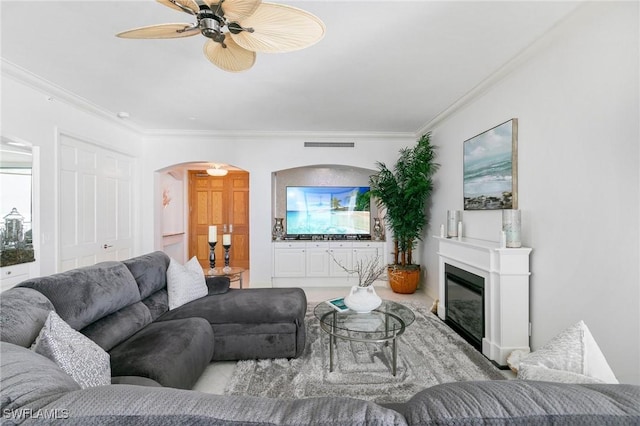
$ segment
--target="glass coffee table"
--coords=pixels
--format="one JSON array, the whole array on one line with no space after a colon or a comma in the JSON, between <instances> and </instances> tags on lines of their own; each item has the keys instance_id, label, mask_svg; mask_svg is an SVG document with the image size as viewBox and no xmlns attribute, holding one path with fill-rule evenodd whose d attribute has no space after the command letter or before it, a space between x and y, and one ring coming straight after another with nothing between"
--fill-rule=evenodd
<instances>
[{"instance_id":1,"label":"glass coffee table","mask_svg":"<svg viewBox=\"0 0 640 426\"><path fill-rule=\"evenodd\" d=\"M402 335L407 327L414 322L415 316L411 309L397 302L383 300L382 304L377 308L369 313L357 313L351 310L340 312L325 302L319 303L314 309L314 315L319 320L321 329L329 335L329 351L330 355L329 368L331 373L334 368L334 353L337 339L369 343L383 343L387 346L390 342L392 346L392 373L395 377L397 371L398 337Z\"/></svg>"}]
</instances>

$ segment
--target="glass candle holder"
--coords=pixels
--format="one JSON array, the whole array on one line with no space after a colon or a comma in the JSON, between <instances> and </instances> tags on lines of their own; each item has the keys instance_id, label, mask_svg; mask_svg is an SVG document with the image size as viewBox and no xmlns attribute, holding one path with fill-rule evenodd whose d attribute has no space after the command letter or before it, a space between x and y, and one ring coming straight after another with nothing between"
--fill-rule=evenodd
<instances>
[{"instance_id":1,"label":"glass candle holder","mask_svg":"<svg viewBox=\"0 0 640 426\"><path fill-rule=\"evenodd\" d=\"M502 224L505 235L506 248L517 248L521 247L521 214L520 210L508 209L502 210Z\"/></svg>"},{"instance_id":2,"label":"glass candle holder","mask_svg":"<svg viewBox=\"0 0 640 426\"><path fill-rule=\"evenodd\" d=\"M458 224L461 220L461 212L458 210L447 210L447 237L458 237Z\"/></svg>"}]
</instances>

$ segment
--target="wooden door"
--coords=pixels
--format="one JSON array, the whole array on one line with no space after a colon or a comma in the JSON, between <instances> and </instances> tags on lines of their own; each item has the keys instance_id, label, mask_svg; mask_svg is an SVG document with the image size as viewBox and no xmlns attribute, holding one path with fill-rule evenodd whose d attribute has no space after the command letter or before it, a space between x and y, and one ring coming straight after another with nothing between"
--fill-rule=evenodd
<instances>
[{"instance_id":1,"label":"wooden door","mask_svg":"<svg viewBox=\"0 0 640 426\"><path fill-rule=\"evenodd\" d=\"M230 172L225 178L225 191L227 194L227 209L223 209L227 214L227 219L224 223L233 224L233 231L231 234L232 246L230 252L230 265L240 267L249 268L249 174L246 172Z\"/></svg>"},{"instance_id":2,"label":"wooden door","mask_svg":"<svg viewBox=\"0 0 640 426\"><path fill-rule=\"evenodd\" d=\"M224 250L222 246L224 227L228 230L232 225L230 257L230 265L249 269L249 173L242 171L230 171L225 177L216 177L210 176L204 171L189 171L189 178L189 257L196 256L203 267L208 268L209 262L208 228L212 225L217 226L218 235L216 247L216 267L224 267Z\"/></svg>"},{"instance_id":3,"label":"wooden door","mask_svg":"<svg viewBox=\"0 0 640 426\"><path fill-rule=\"evenodd\" d=\"M133 249L133 212L132 193L134 160L130 157L61 133L59 152L59 202L60 230L58 271L64 271L108 260L123 260L131 257Z\"/></svg>"}]
</instances>

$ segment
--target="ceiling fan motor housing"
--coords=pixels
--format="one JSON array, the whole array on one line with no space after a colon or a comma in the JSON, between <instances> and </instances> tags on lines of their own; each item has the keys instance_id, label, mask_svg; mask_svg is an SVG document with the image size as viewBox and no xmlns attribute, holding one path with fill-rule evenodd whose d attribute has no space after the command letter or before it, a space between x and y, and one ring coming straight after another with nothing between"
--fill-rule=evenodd
<instances>
[{"instance_id":1,"label":"ceiling fan motor housing","mask_svg":"<svg viewBox=\"0 0 640 426\"><path fill-rule=\"evenodd\" d=\"M202 35L219 43L224 43L225 36L220 29L225 25L224 18L215 14L212 10L207 7L201 7L200 11L197 16L198 20L198 24L201 31Z\"/></svg>"}]
</instances>

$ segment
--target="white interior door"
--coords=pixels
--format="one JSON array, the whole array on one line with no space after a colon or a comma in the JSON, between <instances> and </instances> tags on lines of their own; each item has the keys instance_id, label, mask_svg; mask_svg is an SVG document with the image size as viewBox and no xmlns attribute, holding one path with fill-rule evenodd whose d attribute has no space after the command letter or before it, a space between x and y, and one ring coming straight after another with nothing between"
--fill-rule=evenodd
<instances>
[{"instance_id":1,"label":"white interior door","mask_svg":"<svg viewBox=\"0 0 640 426\"><path fill-rule=\"evenodd\" d=\"M122 260L132 256L133 248L133 213L132 198L134 158L78 139L61 133L59 152L59 216L60 220L59 233L59 270L63 271L108 260Z\"/></svg>"}]
</instances>

